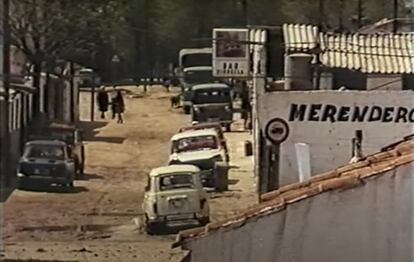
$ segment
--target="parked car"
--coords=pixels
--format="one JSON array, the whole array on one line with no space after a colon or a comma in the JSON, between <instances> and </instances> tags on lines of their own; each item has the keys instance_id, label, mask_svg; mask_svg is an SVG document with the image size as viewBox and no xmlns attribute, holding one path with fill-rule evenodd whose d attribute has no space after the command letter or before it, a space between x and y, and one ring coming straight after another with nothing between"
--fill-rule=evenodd
<instances>
[{"instance_id":1,"label":"parked car","mask_svg":"<svg viewBox=\"0 0 414 262\"><path fill-rule=\"evenodd\" d=\"M76 175L80 176L84 174L85 164L85 150L84 145L82 139L82 131L74 125L59 123L48 123L37 128L37 132L33 132L35 133L29 138L39 140L58 140L66 142L70 146L72 151L74 155Z\"/></svg>"},{"instance_id":2,"label":"parked car","mask_svg":"<svg viewBox=\"0 0 414 262\"><path fill-rule=\"evenodd\" d=\"M216 183L215 172L218 164L222 164L227 165L226 156L226 149L221 145L218 133L213 129L206 129L202 130L187 131L174 135L171 139L171 153L169 161L169 165L176 164L189 164L194 165L200 168L201 172L200 174L203 185L210 187L215 187Z\"/></svg>"},{"instance_id":3,"label":"parked car","mask_svg":"<svg viewBox=\"0 0 414 262\"><path fill-rule=\"evenodd\" d=\"M210 83L206 84L196 85L192 87L192 120L199 122L218 122L226 128L226 131L230 131L233 120L233 105L231 88L228 85L220 83Z\"/></svg>"},{"instance_id":4,"label":"parked car","mask_svg":"<svg viewBox=\"0 0 414 262\"><path fill-rule=\"evenodd\" d=\"M35 141L30 141L25 144L23 154L20 159L17 171L17 180L19 188L28 186L36 182L61 185L70 187L74 187L75 171L75 160L70 147L65 142L56 140L55 141L49 140L33 140Z\"/></svg>"},{"instance_id":5,"label":"parked car","mask_svg":"<svg viewBox=\"0 0 414 262\"><path fill-rule=\"evenodd\" d=\"M203 188L200 179L200 169L192 165L170 165L153 169L148 176L146 185L143 205L143 209L145 214L145 225L148 233L152 234L168 227L197 226L209 223L209 211L208 198L207 194Z\"/></svg>"},{"instance_id":6,"label":"parked car","mask_svg":"<svg viewBox=\"0 0 414 262\"><path fill-rule=\"evenodd\" d=\"M220 142L226 152L226 162L230 162L229 155L227 144L222 127L220 123L216 123L210 122L212 123L199 123L191 125L192 126L183 127L179 129L179 133L186 131L195 130L214 129L217 133L220 140Z\"/></svg>"}]
</instances>

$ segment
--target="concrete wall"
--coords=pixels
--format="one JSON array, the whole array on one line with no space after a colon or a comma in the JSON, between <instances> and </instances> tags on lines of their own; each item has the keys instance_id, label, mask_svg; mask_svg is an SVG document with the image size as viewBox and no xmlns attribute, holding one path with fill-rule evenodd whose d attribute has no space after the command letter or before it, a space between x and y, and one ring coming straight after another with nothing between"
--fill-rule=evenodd
<instances>
[{"instance_id":1,"label":"concrete wall","mask_svg":"<svg viewBox=\"0 0 414 262\"><path fill-rule=\"evenodd\" d=\"M367 76L367 90L402 90L403 88L403 79L402 75L378 75L372 74Z\"/></svg>"},{"instance_id":2,"label":"concrete wall","mask_svg":"<svg viewBox=\"0 0 414 262\"><path fill-rule=\"evenodd\" d=\"M410 114L414 107L414 96L413 91L290 91L288 92L279 92L259 93L258 106L259 128L264 131L270 120L277 118L281 118L287 123L289 130L287 138L280 146L279 186L281 186L298 181L298 171L295 147L295 143L307 143L310 147L312 175L318 174L349 162L352 156L352 140L355 136L355 130L363 130L363 141L362 146L364 154L370 154L378 151L383 147L413 133L414 113ZM298 116L290 120L290 115L294 110L294 105L298 107L305 106L306 110L302 121ZM355 110L363 111L366 106L368 107L364 118L353 121L352 116ZM324 119L323 114L329 106L333 110L337 111L333 123L329 117ZM347 107L350 111L348 119L338 119L340 109L346 112ZM397 122L397 114L407 110L405 119L400 117ZM309 113L314 105L316 117L310 117ZM380 118L377 114L379 109L382 113ZM404 108L399 111L399 107Z\"/></svg>"},{"instance_id":3,"label":"concrete wall","mask_svg":"<svg viewBox=\"0 0 414 262\"><path fill-rule=\"evenodd\" d=\"M192 252L192 262L249 262L253 261L268 262L314 262L332 262L366 261L387 262L393 261L410 262L414 260L413 253L413 165L408 165L374 178L363 186L343 191L332 191L289 205L286 210L263 217L235 229L218 231L187 244Z\"/></svg>"},{"instance_id":4,"label":"concrete wall","mask_svg":"<svg viewBox=\"0 0 414 262\"><path fill-rule=\"evenodd\" d=\"M347 89L356 90L366 90L367 86L367 78L366 74L356 71L352 71L347 69L335 68L330 70L333 74L333 85L332 89L338 89L343 86L346 86Z\"/></svg>"}]
</instances>

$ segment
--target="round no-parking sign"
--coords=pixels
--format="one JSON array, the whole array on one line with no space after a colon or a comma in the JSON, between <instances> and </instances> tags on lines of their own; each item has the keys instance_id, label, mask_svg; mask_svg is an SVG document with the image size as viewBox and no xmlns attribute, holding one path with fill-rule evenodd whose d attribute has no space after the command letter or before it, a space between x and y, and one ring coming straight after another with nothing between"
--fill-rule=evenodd
<instances>
[{"instance_id":1,"label":"round no-parking sign","mask_svg":"<svg viewBox=\"0 0 414 262\"><path fill-rule=\"evenodd\" d=\"M280 118L274 118L268 122L265 129L265 133L266 137L274 143L279 144L277 143L281 143L286 140L289 134L289 129L288 125L286 121Z\"/></svg>"}]
</instances>

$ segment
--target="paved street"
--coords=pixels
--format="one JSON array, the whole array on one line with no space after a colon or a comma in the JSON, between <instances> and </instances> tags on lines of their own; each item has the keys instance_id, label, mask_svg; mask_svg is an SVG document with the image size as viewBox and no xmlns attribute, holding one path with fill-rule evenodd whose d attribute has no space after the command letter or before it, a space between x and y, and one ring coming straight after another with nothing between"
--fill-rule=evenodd
<instances>
[{"instance_id":1,"label":"paved street","mask_svg":"<svg viewBox=\"0 0 414 262\"><path fill-rule=\"evenodd\" d=\"M182 126L190 124L189 117L176 110L169 109L169 94L162 88L152 90L148 96L141 95L136 89L131 88L136 95L126 98L125 124L118 124L114 121L102 120L92 123L88 122L90 108L89 103L90 93L81 93L81 117L85 131L87 162L86 175L84 179L75 183L75 188L70 192L54 189L49 192L23 191L15 191L5 205L3 236L5 243L3 255L11 259L50 261L133 261L179 261L183 255L180 250L172 250L170 246L174 239L175 235L147 236L140 227L141 203L144 191L145 177L151 168L166 164L169 151L169 138ZM240 131L240 123L234 123L235 132L226 134L229 145L231 157L230 190L224 193L211 193L212 220L222 219L241 209L245 208L256 201L252 173L252 158L243 156L243 141L250 138L249 133Z\"/></svg>"}]
</instances>

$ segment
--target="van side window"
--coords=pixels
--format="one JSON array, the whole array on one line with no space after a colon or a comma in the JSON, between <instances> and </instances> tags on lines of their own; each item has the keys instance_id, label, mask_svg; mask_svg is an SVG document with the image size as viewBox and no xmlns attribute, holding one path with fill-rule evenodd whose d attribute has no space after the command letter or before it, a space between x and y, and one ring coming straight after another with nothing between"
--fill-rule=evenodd
<instances>
[{"instance_id":1,"label":"van side window","mask_svg":"<svg viewBox=\"0 0 414 262\"><path fill-rule=\"evenodd\" d=\"M151 187L151 178L148 176L146 180L147 180L147 185L146 183L145 189L146 193L148 191L150 191Z\"/></svg>"}]
</instances>

